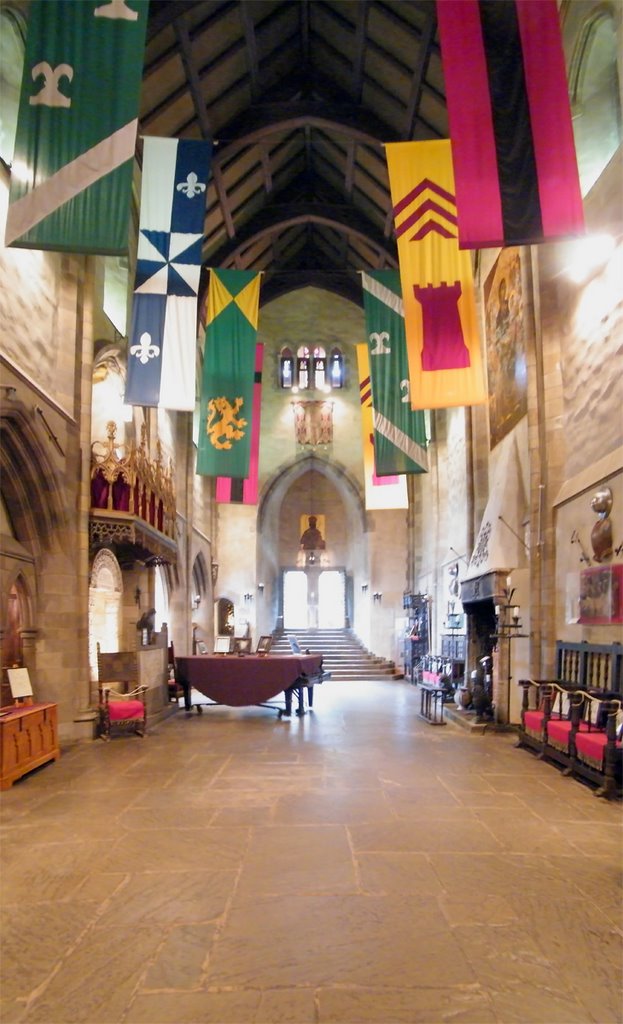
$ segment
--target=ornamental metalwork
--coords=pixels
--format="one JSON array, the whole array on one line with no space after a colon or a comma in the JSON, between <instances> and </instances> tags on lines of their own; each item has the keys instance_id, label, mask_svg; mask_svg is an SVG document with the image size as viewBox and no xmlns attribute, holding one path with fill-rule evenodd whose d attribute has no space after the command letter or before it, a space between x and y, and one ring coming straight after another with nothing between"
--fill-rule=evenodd
<instances>
[{"instance_id":1,"label":"ornamental metalwork","mask_svg":"<svg viewBox=\"0 0 623 1024\"><path fill-rule=\"evenodd\" d=\"M177 547L176 526L176 500L173 479L173 465L170 459L168 467L164 468L161 442L157 439L155 460L151 458L147 449L146 425L142 425L140 445L118 443L116 439L117 427L113 421L108 421L106 441L95 441L91 447L91 523L90 534L92 546L128 544L141 548L141 557L170 561L174 560Z\"/></svg>"}]
</instances>

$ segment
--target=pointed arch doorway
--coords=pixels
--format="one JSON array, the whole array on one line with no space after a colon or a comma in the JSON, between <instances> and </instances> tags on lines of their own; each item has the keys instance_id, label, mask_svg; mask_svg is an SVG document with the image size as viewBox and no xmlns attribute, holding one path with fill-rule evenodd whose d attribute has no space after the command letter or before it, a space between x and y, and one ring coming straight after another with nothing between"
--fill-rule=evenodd
<instances>
[{"instance_id":1,"label":"pointed arch doorway","mask_svg":"<svg viewBox=\"0 0 623 1024\"><path fill-rule=\"evenodd\" d=\"M345 571L341 569L284 569L282 575L283 611L284 629L344 629L346 618L346 588Z\"/></svg>"}]
</instances>

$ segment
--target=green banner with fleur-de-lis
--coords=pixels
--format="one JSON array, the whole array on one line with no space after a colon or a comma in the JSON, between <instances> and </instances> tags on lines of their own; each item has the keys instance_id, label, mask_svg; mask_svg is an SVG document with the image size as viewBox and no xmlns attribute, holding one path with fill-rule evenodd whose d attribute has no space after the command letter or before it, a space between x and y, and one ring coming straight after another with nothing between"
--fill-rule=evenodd
<instances>
[{"instance_id":1,"label":"green banner with fleur-de-lis","mask_svg":"<svg viewBox=\"0 0 623 1024\"><path fill-rule=\"evenodd\" d=\"M128 251L129 210L148 9L148 0L32 0L28 7L28 25L6 229L6 245L69 252L120 254Z\"/></svg>"},{"instance_id":2,"label":"green banner with fleur-de-lis","mask_svg":"<svg viewBox=\"0 0 623 1024\"><path fill-rule=\"evenodd\" d=\"M409 392L410 386L400 276L397 270L362 272L362 282L369 357L374 429L374 458L376 475L380 477L399 474L427 472L429 467L426 432L425 413L421 410L412 410Z\"/></svg>"},{"instance_id":3,"label":"green banner with fleur-de-lis","mask_svg":"<svg viewBox=\"0 0 623 1024\"><path fill-rule=\"evenodd\" d=\"M260 274L247 271L211 269L209 282L203 376L201 393L197 473L217 477L246 478L249 474L255 369L255 356L259 307Z\"/></svg>"}]
</instances>

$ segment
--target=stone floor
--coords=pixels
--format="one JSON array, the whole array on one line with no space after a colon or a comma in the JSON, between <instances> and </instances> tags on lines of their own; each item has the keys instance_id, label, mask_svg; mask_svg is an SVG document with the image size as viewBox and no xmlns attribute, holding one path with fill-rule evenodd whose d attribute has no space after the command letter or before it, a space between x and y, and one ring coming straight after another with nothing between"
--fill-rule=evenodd
<instances>
[{"instance_id":1,"label":"stone floor","mask_svg":"<svg viewBox=\"0 0 623 1024\"><path fill-rule=\"evenodd\" d=\"M416 690L405 681L325 684L317 694L315 713L288 721L265 709L214 709L187 718L182 709L142 740L133 735L66 748L60 761L33 772L2 794L2 1021L48 1024L191 1024L411 1024L415 1022L567 1024L621 1022L621 808L515 746L511 734L471 735L456 725L434 728L416 717Z\"/></svg>"}]
</instances>

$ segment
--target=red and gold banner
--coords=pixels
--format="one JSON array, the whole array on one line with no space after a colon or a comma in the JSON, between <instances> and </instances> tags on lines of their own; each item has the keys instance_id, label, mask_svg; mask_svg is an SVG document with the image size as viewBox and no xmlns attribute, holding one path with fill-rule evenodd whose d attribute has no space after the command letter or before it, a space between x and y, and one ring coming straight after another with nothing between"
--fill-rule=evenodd
<instances>
[{"instance_id":1,"label":"red and gold banner","mask_svg":"<svg viewBox=\"0 0 623 1024\"><path fill-rule=\"evenodd\" d=\"M414 410L480 404L486 399L470 252L459 250L456 205L450 140L387 144L386 150L399 259L409 369L411 406Z\"/></svg>"}]
</instances>

